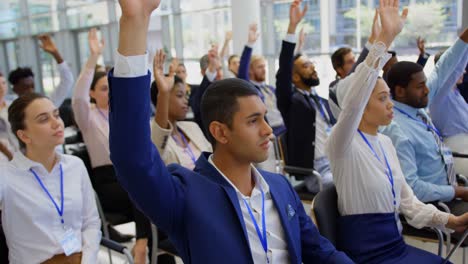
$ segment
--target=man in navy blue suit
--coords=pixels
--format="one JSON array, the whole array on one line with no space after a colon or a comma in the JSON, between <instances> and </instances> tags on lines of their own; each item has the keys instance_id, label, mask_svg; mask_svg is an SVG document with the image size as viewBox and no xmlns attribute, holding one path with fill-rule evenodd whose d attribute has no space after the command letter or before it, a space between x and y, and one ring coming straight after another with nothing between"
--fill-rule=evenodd
<instances>
[{"instance_id":1,"label":"man in navy blue suit","mask_svg":"<svg viewBox=\"0 0 468 264\"><path fill-rule=\"evenodd\" d=\"M243 80L233 79L215 82L207 90L202 100L201 111L205 126L214 148L214 154L203 153L198 160L194 172L177 165L165 166L150 138L150 76L147 69L146 36L151 12L159 6L159 0L120 0L122 15L120 21L119 44L115 68L109 75L110 95L110 143L111 157L117 173L117 178L143 212L161 229L166 231L185 263L353 263L346 255L337 251L331 243L320 235L312 222L305 212L301 202L291 186L283 176L256 170L251 164L267 159L272 130L265 121L266 108L253 85ZM158 83L161 96L170 89L170 80ZM293 4L297 9L301 2L297 0Z\"/></svg>"}]
</instances>

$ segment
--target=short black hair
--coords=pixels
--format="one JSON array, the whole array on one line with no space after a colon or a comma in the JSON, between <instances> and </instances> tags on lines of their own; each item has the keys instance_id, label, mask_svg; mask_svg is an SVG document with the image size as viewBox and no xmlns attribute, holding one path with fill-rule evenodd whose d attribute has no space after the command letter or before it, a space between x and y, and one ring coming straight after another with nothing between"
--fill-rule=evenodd
<instances>
[{"instance_id":1,"label":"short black hair","mask_svg":"<svg viewBox=\"0 0 468 264\"><path fill-rule=\"evenodd\" d=\"M334 52L331 57L332 65L336 72L336 69L342 67L344 64L344 56L352 52L352 49L347 47L341 47Z\"/></svg>"},{"instance_id":2,"label":"short black hair","mask_svg":"<svg viewBox=\"0 0 468 264\"><path fill-rule=\"evenodd\" d=\"M20 80L26 78L30 77L34 77L34 75L30 67L18 67L18 68L10 72L9 76L8 77L8 81L13 85L17 84Z\"/></svg>"},{"instance_id":3,"label":"short black hair","mask_svg":"<svg viewBox=\"0 0 468 264\"><path fill-rule=\"evenodd\" d=\"M201 116L203 127L211 144L215 147L216 141L209 131L209 126L213 121L217 121L227 125L231 129L234 115L239 109L239 105L237 99L241 97L255 96L259 96L258 91L253 84L244 80L236 78L231 78L218 81L216 81L209 86L205 92L201 100Z\"/></svg>"},{"instance_id":4,"label":"short black hair","mask_svg":"<svg viewBox=\"0 0 468 264\"><path fill-rule=\"evenodd\" d=\"M151 101L154 107L156 107L157 103L158 91L157 85L155 81L154 80L151 84L151 92L150 90L151 96ZM184 81L181 78L175 75L174 78L174 86L180 83L182 83L183 85Z\"/></svg>"},{"instance_id":5,"label":"short black hair","mask_svg":"<svg viewBox=\"0 0 468 264\"><path fill-rule=\"evenodd\" d=\"M423 71L423 67L417 63L406 61L402 61L397 63L396 63L391 67L386 76L386 81L390 89L391 94L394 99L395 97L395 91L397 85L401 87L406 88L412 79L412 75L419 72Z\"/></svg>"},{"instance_id":6,"label":"short black hair","mask_svg":"<svg viewBox=\"0 0 468 264\"><path fill-rule=\"evenodd\" d=\"M228 65L231 64L232 60L235 58L239 58L239 56L235 54L230 56L229 55L228 61Z\"/></svg>"},{"instance_id":7,"label":"short black hair","mask_svg":"<svg viewBox=\"0 0 468 264\"><path fill-rule=\"evenodd\" d=\"M17 131L25 129L24 118L25 120L25 109L34 101L38 99L45 98L49 98L44 95L37 93L28 93L21 96L14 100L8 109L8 120L11 126L11 129L14 135L17 137L21 147L25 147L25 145L22 141L17 135Z\"/></svg>"}]
</instances>

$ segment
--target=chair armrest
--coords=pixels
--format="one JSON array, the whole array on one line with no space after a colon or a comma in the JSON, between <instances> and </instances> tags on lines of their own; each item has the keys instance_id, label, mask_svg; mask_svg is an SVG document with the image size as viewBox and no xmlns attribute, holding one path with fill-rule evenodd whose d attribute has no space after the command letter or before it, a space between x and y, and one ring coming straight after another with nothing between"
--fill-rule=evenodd
<instances>
[{"instance_id":1,"label":"chair armrest","mask_svg":"<svg viewBox=\"0 0 468 264\"><path fill-rule=\"evenodd\" d=\"M465 176L461 174L457 174L457 181L465 186L467 186L468 188L468 180Z\"/></svg>"},{"instance_id":2,"label":"chair armrest","mask_svg":"<svg viewBox=\"0 0 468 264\"><path fill-rule=\"evenodd\" d=\"M452 152L452 156L456 158L468 158L468 154L460 153L456 152Z\"/></svg>"},{"instance_id":3,"label":"chair armrest","mask_svg":"<svg viewBox=\"0 0 468 264\"><path fill-rule=\"evenodd\" d=\"M105 247L117 252L124 254L124 249L125 251L126 247L118 243L117 242L107 238L103 237L102 236L100 244Z\"/></svg>"},{"instance_id":4,"label":"chair armrest","mask_svg":"<svg viewBox=\"0 0 468 264\"><path fill-rule=\"evenodd\" d=\"M283 169L285 169L283 170L289 174L296 175L294 174L305 175L314 175L314 170L310 168L299 167L293 166L285 165Z\"/></svg>"}]
</instances>

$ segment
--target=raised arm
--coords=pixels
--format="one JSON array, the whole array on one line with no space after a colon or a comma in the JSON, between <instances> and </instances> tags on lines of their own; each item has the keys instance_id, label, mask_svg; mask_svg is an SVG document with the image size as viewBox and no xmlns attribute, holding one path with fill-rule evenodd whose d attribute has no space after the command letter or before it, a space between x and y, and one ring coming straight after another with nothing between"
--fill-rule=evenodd
<instances>
[{"instance_id":1,"label":"raised arm","mask_svg":"<svg viewBox=\"0 0 468 264\"><path fill-rule=\"evenodd\" d=\"M232 31L227 31L225 35L224 43L222 48L220 54L221 59L223 60L227 57L229 56L229 45L232 40Z\"/></svg>"},{"instance_id":2,"label":"raised arm","mask_svg":"<svg viewBox=\"0 0 468 264\"><path fill-rule=\"evenodd\" d=\"M388 60L389 56L386 51L396 37L401 31L406 20L408 10L404 9L401 17L398 10L399 1L386 1L380 0L379 15L381 19L382 31L377 38L364 62L358 66L355 72L338 83L337 92L339 98L344 98L338 103L342 106L342 110L337 122L327 142L327 147L329 158L335 160L345 157L354 136L355 132L358 128L365 108L376 83L380 71ZM339 97L340 93L345 96Z\"/></svg>"},{"instance_id":3,"label":"raised arm","mask_svg":"<svg viewBox=\"0 0 468 264\"><path fill-rule=\"evenodd\" d=\"M247 81L249 81L249 75L250 63L253 50L253 48L259 36L259 34L257 31L258 27L256 23L249 24L248 40L247 44L245 46L240 59L240 63L238 71L238 78L243 79Z\"/></svg>"},{"instance_id":4,"label":"raised arm","mask_svg":"<svg viewBox=\"0 0 468 264\"><path fill-rule=\"evenodd\" d=\"M86 131L90 122L90 96L89 94L98 58L101 55L104 48L104 41L98 39L96 29L93 28L89 31L88 36L88 42L90 50L90 56L87 61L80 74L76 83L72 99L72 106L75 119L76 123L82 131Z\"/></svg>"},{"instance_id":5,"label":"raised arm","mask_svg":"<svg viewBox=\"0 0 468 264\"><path fill-rule=\"evenodd\" d=\"M122 186L129 194L138 207L159 227L169 233L178 232L174 227L180 226L184 220L183 211L184 190L180 180L170 174L155 147L151 142L150 119L151 114L150 101L150 75L147 68L146 37L151 12L159 6L159 0L120 0L122 15L120 22L119 45L115 69L109 73L110 101L110 143L111 159L115 168L117 178Z\"/></svg>"},{"instance_id":6,"label":"raised arm","mask_svg":"<svg viewBox=\"0 0 468 264\"><path fill-rule=\"evenodd\" d=\"M65 99L70 93L74 83L73 75L71 69L63 59L55 44L52 39L50 35L40 35L38 38L41 43L40 46L43 50L53 56L58 65L58 69L60 78L59 84L55 87L50 96L51 101L58 107L62 104Z\"/></svg>"},{"instance_id":7,"label":"raised arm","mask_svg":"<svg viewBox=\"0 0 468 264\"><path fill-rule=\"evenodd\" d=\"M301 10L300 6L301 2L300 0L295 0L290 6L288 29L286 39L282 43L279 61L279 68L276 74L276 88L277 106L281 113L284 120L286 121L291 104L291 98L293 94L292 74L293 68L293 59L295 47L295 35L297 26L306 14L307 10L307 5ZM291 40L294 39L294 42Z\"/></svg>"},{"instance_id":8,"label":"raised arm","mask_svg":"<svg viewBox=\"0 0 468 264\"><path fill-rule=\"evenodd\" d=\"M419 36L418 35L417 42L417 46L420 53L419 54L418 59L416 63L424 67L426 64L430 55L431 54L426 53L425 48L425 39L424 39Z\"/></svg>"},{"instance_id":9,"label":"raised arm","mask_svg":"<svg viewBox=\"0 0 468 264\"><path fill-rule=\"evenodd\" d=\"M465 68L468 57L468 27L464 31L452 46L447 50L444 53L436 64L434 69L428 77L427 82L427 86L429 89L429 107L434 99L445 97L455 85L457 80Z\"/></svg>"}]
</instances>

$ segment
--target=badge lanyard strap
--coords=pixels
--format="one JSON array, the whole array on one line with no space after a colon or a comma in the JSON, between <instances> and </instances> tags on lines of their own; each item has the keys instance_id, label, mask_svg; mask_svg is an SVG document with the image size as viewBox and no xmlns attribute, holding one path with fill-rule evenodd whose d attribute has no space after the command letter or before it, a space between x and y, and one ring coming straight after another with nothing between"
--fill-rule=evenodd
<instances>
[{"instance_id":1,"label":"badge lanyard strap","mask_svg":"<svg viewBox=\"0 0 468 264\"><path fill-rule=\"evenodd\" d=\"M60 165L60 191L61 195L60 202L60 209L59 207L48 190L43 183L35 171L31 168L30 170L32 174L33 174L40 185L44 191L48 196L54 205L61 219L61 223L64 224L63 214L64 210L64 205L63 176L63 171L61 163Z\"/></svg>"},{"instance_id":2,"label":"badge lanyard strap","mask_svg":"<svg viewBox=\"0 0 468 264\"><path fill-rule=\"evenodd\" d=\"M244 202L251 218L253 222L258 236L266 255L267 255L267 263L270 263L267 253L268 251L268 245L266 232L265 215L265 199L263 190L260 190L262 195L262 222L263 230L261 231L251 209L246 200L244 198Z\"/></svg>"},{"instance_id":3,"label":"badge lanyard strap","mask_svg":"<svg viewBox=\"0 0 468 264\"><path fill-rule=\"evenodd\" d=\"M394 181L393 174L388 161L384 150L379 141L379 145L380 147L385 160L385 163L387 167L386 174L389 181L391 185L391 187L393 198L393 204L396 211L396 196L394 188ZM379 162L382 163L382 162L378 156L374 149L365 136L359 129L358 131L360 135L371 150Z\"/></svg>"},{"instance_id":4,"label":"badge lanyard strap","mask_svg":"<svg viewBox=\"0 0 468 264\"><path fill-rule=\"evenodd\" d=\"M422 124L427 127L427 129L434 131L437 135L442 142L443 140L441 134L437 128L431 125L425 123L421 120L415 118L408 113L403 110L399 108L394 106L394 108L411 119Z\"/></svg>"},{"instance_id":5,"label":"badge lanyard strap","mask_svg":"<svg viewBox=\"0 0 468 264\"><path fill-rule=\"evenodd\" d=\"M194 164L195 164L197 159L196 159L195 155L192 150L185 137L182 132L178 129L178 133L179 133L181 137L183 142L187 147L186 149L187 149L186 153L189 155L193 163ZM178 142L177 138L173 135L173 136L172 136L175 141Z\"/></svg>"},{"instance_id":6,"label":"badge lanyard strap","mask_svg":"<svg viewBox=\"0 0 468 264\"><path fill-rule=\"evenodd\" d=\"M96 108L102 117L107 121L109 121L108 117L99 109L101 108L96 107Z\"/></svg>"}]
</instances>

